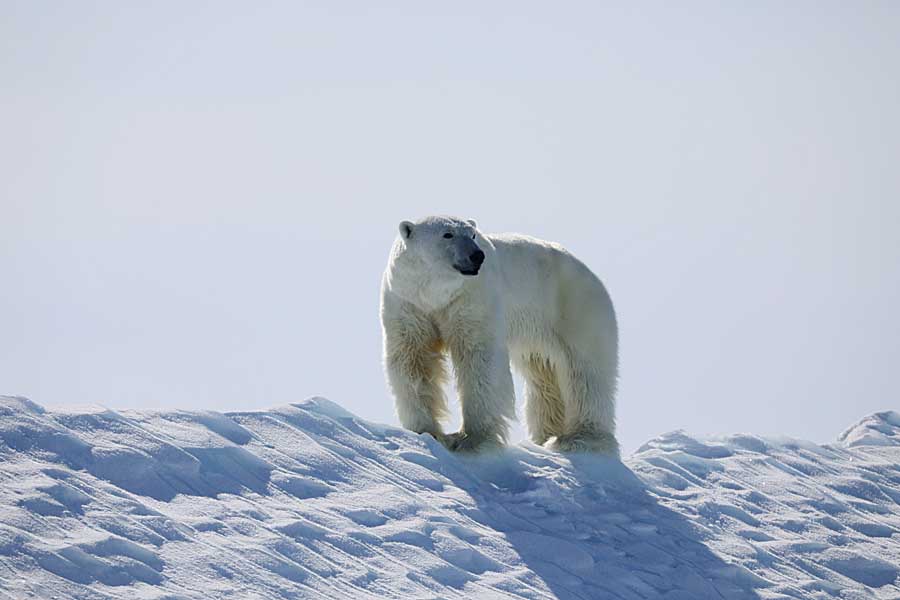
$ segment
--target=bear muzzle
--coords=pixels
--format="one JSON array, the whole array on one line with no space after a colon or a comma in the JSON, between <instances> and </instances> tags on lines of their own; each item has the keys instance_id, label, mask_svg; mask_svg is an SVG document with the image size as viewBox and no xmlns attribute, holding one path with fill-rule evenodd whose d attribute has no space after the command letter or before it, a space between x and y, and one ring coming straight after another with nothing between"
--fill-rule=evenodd
<instances>
[{"instance_id":1,"label":"bear muzzle","mask_svg":"<svg viewBox=\"0 0 900 600\"><path fill-rule=\"evenodd\" d=\"M484 262L485 256L484 252L478 249L468 257L467 265L458 265L454 264L454 268L462 274L468 276L473 276L477 275L483 262Z\"/></svg>"}]
</instances>

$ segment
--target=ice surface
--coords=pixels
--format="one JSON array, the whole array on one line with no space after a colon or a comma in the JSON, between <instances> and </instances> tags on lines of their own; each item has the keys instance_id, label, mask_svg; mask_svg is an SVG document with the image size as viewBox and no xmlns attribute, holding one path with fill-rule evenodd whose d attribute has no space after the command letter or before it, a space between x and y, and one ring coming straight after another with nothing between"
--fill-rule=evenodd
<instances>
[{"instance_id":1,"label":"ice surface","mask_svg":"<svg viewBox=\"0 0 900 600\"><path fill-rule=\"evenodd\" d=\"M892 412L873 414L847 430L834 445L738 435L703 441L677 431L652 440L623 462L589 455L561 456L527 443L482 456L454 456L428 436L361 420L322 397L268 411L221 414L206 412L115 412L100 408L48 410L22 398L0 397L0 599L41 598L107 599L312 598L687 598L900 598L900 414Z\"/></svg>"}]
</instances>

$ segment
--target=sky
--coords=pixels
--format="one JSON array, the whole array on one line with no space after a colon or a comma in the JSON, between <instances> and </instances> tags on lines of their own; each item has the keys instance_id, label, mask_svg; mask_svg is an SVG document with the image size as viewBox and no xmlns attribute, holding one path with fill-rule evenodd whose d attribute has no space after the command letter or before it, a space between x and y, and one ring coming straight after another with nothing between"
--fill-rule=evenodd
<instances>
[{"instance_id":1,"label":"sky","mask_svg":"<svg viewBox=\"0 0 900 600\"><path fill-rule=\"evenodd\" d=\"M900 4L893 2L569 2L482 2L49 3L5 1L0 10L0 393L22 395L46 406L98 404L114 409L248 410L325 396L366 419L397 424L380 361L379 282L399 221L438 213L476 219L484 232L515 231L562 243L608 285L620 323L621 369L618 434L627 453L662 432L783 434L827 443L867 412L900 407L900 76Z\"/></svg>"}]
</instances>

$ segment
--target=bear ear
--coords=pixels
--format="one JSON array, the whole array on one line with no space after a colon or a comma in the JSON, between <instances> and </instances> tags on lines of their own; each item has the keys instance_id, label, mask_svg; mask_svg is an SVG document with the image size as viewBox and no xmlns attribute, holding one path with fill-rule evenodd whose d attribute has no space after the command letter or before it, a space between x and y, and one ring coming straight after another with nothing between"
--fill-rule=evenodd
<instances>
[{"instance_id":1,"label":"bear ear","mask_svg":"<svg viewBox=\"0 0 900 600\"><path fill-rule=\"evenodd\" d=\"M414 224L409 221L402 221L399 225L399 231L401 235L404 239L408 239L411 236Z\"/></svg>"},{"instance_id":2,"label":"bear ear","mask_svg":"<svg viewBox=\"0 0 900 600\"><path fill-rule=\"evenodd\" d=\"M477 229L477 224L475 220L474 219L471 219L467 220L467 223L474 228Z\"/></svg>"}]
</instances>

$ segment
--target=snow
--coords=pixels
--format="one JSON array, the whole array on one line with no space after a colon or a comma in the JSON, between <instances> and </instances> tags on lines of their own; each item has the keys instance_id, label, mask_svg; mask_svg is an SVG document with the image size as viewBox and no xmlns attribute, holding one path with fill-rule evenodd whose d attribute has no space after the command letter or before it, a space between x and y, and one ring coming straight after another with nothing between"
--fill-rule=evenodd
<instances>
[{"instance_id":1,"label":"snow","mask_svg":"<svg viewBox=\"0 0 900 600\"><path fill-rule=\"evenodd\" d=\"M900 413L888 412L867 416L829 445L743 435L700 440L678 431L653 439L624 461L587 455L562 456L527 443L482 456L453 455L430 437L358 419L337 405L321 398L266 411L220 414L208 412L118 412L96 407L62 411L45 409L22 398L0 397L0 598L150 599L269 598L671 598L900 598Z\"/></svg>"}]
</instances>

